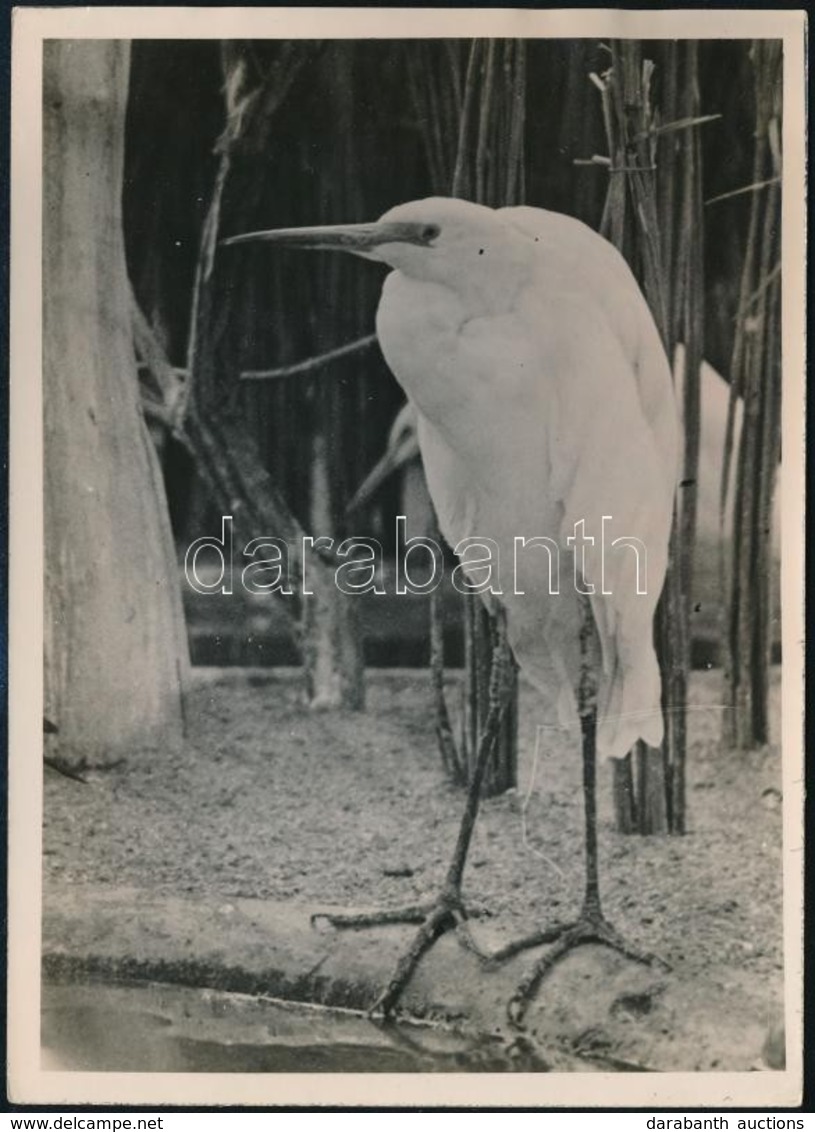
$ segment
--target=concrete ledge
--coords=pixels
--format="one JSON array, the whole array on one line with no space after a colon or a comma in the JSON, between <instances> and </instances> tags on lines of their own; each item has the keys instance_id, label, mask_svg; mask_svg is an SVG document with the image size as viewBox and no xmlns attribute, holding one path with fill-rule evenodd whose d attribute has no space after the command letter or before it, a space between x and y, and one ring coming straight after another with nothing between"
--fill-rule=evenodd
<instances>
[{"instance_id":1,"label":"concrete ledge","mask_svg":"<svg viewBox=\"0 0 815 1132\"><path fill-rule=\"evenodd\" d=\"M74 982L92 979L113 983L149 981L363 1011L374 1001L415 929L403 926L343 931L310 925L310 914L326 908L243 899L207 904L191 898L170 898L131 888L71 886L47 891L43 927L43 973L47 980ZM698 998L675 978L626 961L601 947L589 946L569 955L548 978L530 1009L522 1047L538 1069L583 1070L593 1068L667 1071L718 1069L748 1070L755 1067L765 1034L759 1021L739 1010L739 992L730 969L719 993ZM518 1034L506 1022L505 1006L536 953L527 953L489 972L450 935L441 939L423 961L400 1004L404 1016L452 1025L462 1032L518 1049ZM490 921L477 922L473 930L487 950L496 944Z\"/></svg>"}]
</instances>

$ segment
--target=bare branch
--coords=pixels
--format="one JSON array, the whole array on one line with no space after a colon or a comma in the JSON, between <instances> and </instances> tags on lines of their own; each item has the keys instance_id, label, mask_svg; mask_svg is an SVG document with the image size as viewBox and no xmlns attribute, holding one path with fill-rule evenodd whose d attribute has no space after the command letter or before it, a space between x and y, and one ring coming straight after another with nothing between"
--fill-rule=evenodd
<instances>
[{"instance_id":1,"label":"bare branch","mask_svg":"<svg viewBox=\"0 0 815 1132\"><path fill-rule=\"evenodd\" d=\"M310 374L342 358L361 352L377 342L377 334L369 334L355 341L333 349L311 358L285 366L262 370L249 370L241 372L240 379L244 381L274 380Z\"/></svg>"}]
</instances>

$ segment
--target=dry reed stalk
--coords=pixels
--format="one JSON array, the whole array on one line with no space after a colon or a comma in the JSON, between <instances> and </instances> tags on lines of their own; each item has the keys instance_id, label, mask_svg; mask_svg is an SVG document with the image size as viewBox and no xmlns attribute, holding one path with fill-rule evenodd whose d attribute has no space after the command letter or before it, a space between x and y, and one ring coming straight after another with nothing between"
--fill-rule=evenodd
<instances>
[{"instance_id":1,"label":"dry reed stalk","mask_svg":"<svg viewBox=\"0 0 815 1132\"><path fill-rule=\"evenodd\" d=\"M634 827L640 832L684 832L687 676L689 667L689 602L696 523L696 484L699 451L700 375L703 335L702 216L700 151L697 126L716 117L699 115L698 45L666 43L662 55L663 75L660 119L650 97L655 64L643 58L639 43L615 42L612 46L612 69L604 79L592 76L600 91L610 157L610 181L601 230L627 257L636 270L670 359L680 339L685 345L682 391L684 416L682 495L675 508L669 551L669 566L657 615L657 635L662 673L666 736L661 753L647 752L638 744L635 767L628 758L616 770L617 826L621 831Z\"/></svg>"},{"instance_id":2,"label":"dry reed stalk","mask_svg":"<svg viewBox=\"0 0 815 1132\"><path fill-rule=\"evenodd\" d=\"M721 491L721 515L724 523L733 454L735 408L739 395L743 402L743 417L737 455L733 511L726 640L725 699L730 710L725 713L723 736L728 745L749 748L769 742L768 700L771 639L772 577L772 504L780 447L781 364L780 343L780 289L781 117L780 88L782 61L780 45L772 41L754 41L751 50L755 81L756 123L750 213L741 282L731 374L731 385Z\"/></svg>"},{"instance_id":3,"label":"dry reed stalk","mask_svg":"<svg viewBox=\"0 0 815 1132\"><path fill-rule=\"evenodd\" d=\"M209 486L212 498L223 514L232 514L236 529L250 539L274 535L284 540L291 549L288 562L294 607L299 621L299 641L303 654L307 695L310 700L361 709L365 701L361 650L352 604L335 588L333 572L320 555L304 551L303 531L262 462L254 439L238 420L234 405L240 384L225 381L228 329L236 291L225 276L238 269L227 267L217 274L213 271L226 186L236 158L262 151L275 113L304 64L315 52L312 44L283 43L268 70L260 75L244 45L225 43L221 46L227 123L216 148L220 156L214 186L201 237L193 290L184 400L179 426L194 453L197 471ZM257 199L259 177L253 180L241 203L250 212ZM306 560L314 596L300 600Z\"/></svg>"}]
</instances>

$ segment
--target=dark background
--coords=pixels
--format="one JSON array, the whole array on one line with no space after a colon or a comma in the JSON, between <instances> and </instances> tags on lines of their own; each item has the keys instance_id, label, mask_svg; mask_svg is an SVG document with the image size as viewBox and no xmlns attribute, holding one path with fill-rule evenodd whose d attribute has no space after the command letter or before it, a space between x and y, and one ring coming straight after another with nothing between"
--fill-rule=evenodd
<instances>
[{"instance_id":1,"label":"dark background","mask_svg":"<svg viewBox=\"0 0 815 1132\"><path fill-rule=\"evenodd\" d=\"M434 194L424 148L422 123L409 96L410 66L442 71L447 62L441 42L376 40L315 43L313 60L303 67L271 121L263 149L244 155L231 175L221 213L222 235L253 228L374 219L396 203ZM218 159L214 149L225 124L219 45L213 41L141 41L133 44L124 199L124 219L130 273L140 305L162 337L172 364L183 366L189 325L191 292L202 222L209 204ZM295 514L308 526L309 437L322 396L332 398L328 441L335 525L342 534L345 504L381 451L403 397L376 347L332 366L332 376L267 383L242 383L237 393L265 461ZM261 248L247 250L233 284L238 290L228 314L232 364L238 369L271 367L306 358L371 332L383 270L342 257L281 253L273 259ZM599 96L588 75L608 68L609 56L601 43L589 40L529 40L527 62L525 203L567 213L598 228L609 177L605 168L573 163L606 151ZM750 184L754 114L752 77L746 42L708 41L700 45L701 112L722 117L701 127L704 200ZM706 359L727 378L734 334L738 284L751 198L746 193L705 209ZM183 546L219 523L183 452L170 441L163 459L176 538ZM371 513L355 519L354 534L375 533L389 547L397 505L396 481L384 487ZM274 63L277 44L257 40L245 47L260 72ZM642 56L655 60L654 103L659 106L661 43L645 43Z\"/></svg>"}]
</instances>

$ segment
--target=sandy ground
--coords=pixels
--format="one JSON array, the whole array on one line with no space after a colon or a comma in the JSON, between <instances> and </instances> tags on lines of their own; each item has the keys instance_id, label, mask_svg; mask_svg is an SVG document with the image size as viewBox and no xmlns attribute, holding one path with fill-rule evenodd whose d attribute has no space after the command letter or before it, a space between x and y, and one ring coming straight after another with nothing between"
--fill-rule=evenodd
<instances>
[{"instance_id":1,"label":"sandy ground","mask_svg":"<svg viewBox=\"0 0 815 1132\"><path fill-rule=\"evenodd\" d=\"M428 676L421 671L370 671L366 713L311 713L301 705L298 680L287 670L199 670L188 707L189 737L183 752L141 751L113 770L87 772L87 786L46 771L44 851L47 913L80 892L131 889L207 905L249 899L293 906L358 908L401 904L433 893L444 875L458 824L462 793L444 781L433 735ZM684 838L620 836L611 828L609 767L600 767L600 838L602 894L607 915L633 942L662 956L674 968L669 976L647 973L648 995L638 997L644 974L631 970L631 995L616 994L608 1010L627 1024L624 1044L613 1027L582 1038L642 1064L656 1061L659 1068L751 1068L757 1064L783 995L781 920L781 778L778 746L748 754L721 749L720 673L694 673L689 716L688 833ZM582 804L579 757L566 736L545 732L535 766L535 693L522 689L520 789L484 802L465 877L466 893L492 914L476 926L479 939L489 947L576 912L582 889ZM584 955L570 956L539 992L549 1018L568 1016L575 988L592 997L591 976L625 981L632 966L614 956L594 968ZM534 957L516 959L522 973ZM671 1010L655 1008L662 995Z\"/></svg>"}]
</instances>

